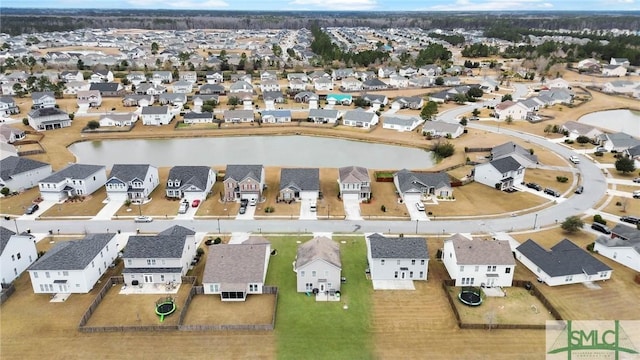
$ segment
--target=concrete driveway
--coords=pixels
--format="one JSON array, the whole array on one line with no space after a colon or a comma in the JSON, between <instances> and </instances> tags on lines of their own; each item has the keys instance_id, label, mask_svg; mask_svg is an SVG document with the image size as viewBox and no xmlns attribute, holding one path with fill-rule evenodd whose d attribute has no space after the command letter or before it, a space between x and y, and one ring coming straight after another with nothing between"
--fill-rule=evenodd
<instances>
[{"instance_id":1,"label":"concrete driveway","mask_svg":"<svg viewBox=\"0 0 640 360\"><path fill-rule=\"evenodd\" d=\"M257 207L258 206L248 206L247 205L245 214L242 214L238 213L235 219L238 220L253 220Z\"/></svg>"},{"instance_id":2,"label":"concrete driveway","mask_svg":"<svg viewBox=\"0 0 640 360\"><path fill-rule=\"evenodd\" d=\"M105 205L91 220L110 220L113 216L124 203L120 201L108 201ZM137 205L132 205L131 216L135 216L139 215Z\"/></svg>"},{"instance_id":3,"label":"concrete driveway","mask_svg":"<svg viewBox=\"0 0 640 360\"><path fill-rule=\"evenodd\" d=\"M346 216L346 220L363 220L360 210L360 203L358 199L354 199L347 196L343 197L343 204Z\"/></svg>"},{"instance_id":4,"label":"concrete driveway","mask_svg":"<svg viewBox=\"0 0 640 360\"><path fill-rule=\"evenodd\" d=\"M37 205L39 205L39 209L31 215L27 215L25 214L19 217L18 220L34 220L45 212L52 207L57 204L57 202L49 201L42 201Z\"/></svg>"},{"instance_id":5,"label":"concrete driveway","mask_svg":"<svg viewBox=\"0 0 640 360\"><path fill-rule=\"evenodd\" d=\"M425 206L425 211L419 211L416 207L416 203L414 202L405 202L408 211L412 221L416 220L421 221L429 221L426 211L426 207Z\"/></svg>"},{"instance_id":6,"label":"concrete driveway","mask_svg":"<svg viewBox=\"0 0 640 360\"><path fill-rule=\"evenodd\" d=\"M301 199L301 203L299 219L302 220L317 220L317 211L313 212L311 210L311 205L316 204L317 201L314 199Z\"/></svg>"}]
</instances>

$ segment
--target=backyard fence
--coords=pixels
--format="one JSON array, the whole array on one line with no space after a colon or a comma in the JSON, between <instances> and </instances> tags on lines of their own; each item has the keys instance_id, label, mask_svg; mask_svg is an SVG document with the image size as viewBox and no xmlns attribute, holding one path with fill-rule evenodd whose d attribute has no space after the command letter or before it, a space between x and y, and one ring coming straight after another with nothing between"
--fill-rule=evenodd
<instances>
[{"instance_id":1,"label":"backyard fence","mask_svg":"<svg viewBox=\"0 0 640 360\"><path fill-rule=\"evenodd\" d=\"M16 291L15 287L12 282L11 284L7 285L6 284L2 284L2 290L0 293L0 305L7 301L11 295Z\"/></svg>"},{"instance_id":2,"label":"backyard fence","mask_svg":"<svg viewBox=\"0 0 640 360\"><path fill-rule=\"evenodd\" d=\"M81 319L78 327L80 331L85 332L94 332L86 330L85 326L100 303L103 299L106 294L111 287L116 284L123 284L125 279L121 276L115 276L109 278L104 285L100 290L96 297L89 307L85 312Z\"/></svg>"}]
</instances>

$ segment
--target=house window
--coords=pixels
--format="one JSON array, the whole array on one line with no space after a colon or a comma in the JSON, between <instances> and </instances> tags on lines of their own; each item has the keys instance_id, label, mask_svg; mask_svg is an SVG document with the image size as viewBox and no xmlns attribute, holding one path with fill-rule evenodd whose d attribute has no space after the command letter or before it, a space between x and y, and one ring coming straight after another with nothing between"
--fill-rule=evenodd
<instances>
[{"instance_id":1,"label":"house window","mask_svg":"<svg viewBox=\"0 0 640 360\"><path fill-rule=\"evenodd\" d=\"M127 264L128 266L132 265L132 259L127 259Z\"/></svg>"},{"instance_id":2,"label":"house window","mask_svg":"<svg viewBox=\"0 0 640 360\"><path fill-rule=\"evenodd\" d=\"M491 272L491 271L495 272L496 270L496 266L487 266L487 272Z\"/></svg>"},{"instance_id":3,"label":"house window","mask_svg":"<svg viewBox=\"0 0 640 360\"><path fill-rule=\"evenodd\" d=\"M304 270L302 271L300 271L300 277L304 277Z\"/></svg>"},{"instance_id":4,"label":"house window","mask_svg":"<svg viewBox=\"0 0 640 360\"><path fill-rule=\"evenodd\" d=\"M33 277L37 279L38 277L38 272L33 272Z\"/></svg>"},{"instance_id":5,"label":"house window","mask_svg":"<svg viewBox=\"0 0 640 360\"><path fill-rule=\"evenodd\" d=\"M420 265L425 265L425 260L423 259L421 259L421 261Z\"/></svg>"},{"instance_id":6,"label":"house window","mask_svg":"<svg viewBox=\"0 0 640 360\"><path fill-rule=\"evenodd\" d=\"M15 261L15 255L11 255L12 262L13 261Z\"/></svg>"},{"instance_id":7,"label":"house window","mask_svg":"<svg viewBox=\"0 0 640 360\"><path fill-rule=\"evenodd\" d=\"M400 265L401 263L401 261L399 260L397 260L397 265Z\"/></svg>"},{"instance_id":8,"label":"house window","mask_svg":"<svg viewBox=\"0 0 640 360\"><path fill-rule=\"evenodd\" d=\"M316 271L312 271L312 275L310 276L315 277L316 277Z\"/></svg>"},{"instance_id":9,"label":"house window","mask_svg":"<svg viewBox=\"0 0 640 360\"><path fill-rule=\"evenodd\" d=\"M69 272L67 271L63 271L62 274L64 276L69 276Z\"/></svg>"},{"instance_id":10,"label":"house window","mask_svg":"<svg viewBox=\"0 0 640 360\"><path fill-rule=\"evenodd\" d=\"M394 274L394 278L396 278L397 280L398 276L398 271L395 271Z\"/></svg>"},{"instance_id":11,"label":"house window","mask_svg":"<svg viewBox=\"0 0 640 360\"><path fill-rule=\"evenodd\" d=\"M92 263L92 268L96 267L95 266L95 264L93 260L92 262L91 265Z\"/></svg>"},{"instance_id":12,"label":"house window","mask_svg":"<svg viewBox=\"0 0 640 360\"><path fill-rule=\"evenodd\" d=\"M510 267L506 267L508 268L505 268L505 273L508 274L511 272L511 268Z\"/></svg>"},{"instance_id":13,"label":"house window","mask_svg":"<svg viewBox=\"0 0 640 360\"><path fill-rule=\"evenodd\" d=\"M219 292L219 284L214 284L213 287L213 291L215 292Z\"/></svg>"},{"instance_id":14,"label":"house window","mask_svg":"<svg viewBox=\"0 0 640 360\"><path fill-rule=\"evenodd\" d=\"M17 270L18 269L14 268L14 275L16 275L17 277L18 273Z\"/></svg>"},{"instance_id":15,"label":"house window","mask_svg":"<svg viewBox=\"0 0 640 360\"><path fill-rule=\"evenodd\" d=\"M305 286L305 290L307 291L311 291L313 288L313 284L311 283L306 283Z\"/></svg>"},{"instance_id":16,"label":"house window","mask_svg":"<svg viewBox=\"0 0 640 360\"><path fill-rule=\"evenodd\" d=\"M211 284L210 287L210 292L216 292L214 289L215 285Z\"/></svg>"},{"instance_id":17,"label":"house window","mask_svg":"<svg viewBox=\"0 0 640 360\"><path fill-rule=\"evenodd\" d=\"M384 265L385 263L385 259L381 259L381 265Z\"/></svg>"},{"instance_id":18,"label":"house window","mask_svg":"<svg viewBox=\"0 0 640 360\"><path fill-rule=\"evenodd\" d=\"M18 260L21 259L21 254L19 253L18 252L16 256Z\"/></svg>"},{"instance_id":19,"label":"house window","mask_svg":"<svg viewBox=\"0 0 640 360\"><path fill-rule=\"evenodd\" d=\"M416 260L414 259L411 260L411 265L415 265Z\"/></svg>"},{"instance_id":20,"label":"house window","mask_svg":"<svg viewBox=\"0 0 640 360\"><path fill-rule=\"evenodd\" d=\"M420 271L419 276L420 278L424 278L424 272L422 271Z\"/></svg>"},{"instance_id":21,"label":"house window","mask_svg":"<svg viewBox=\"0 0 640 360\"><path fill-rule=\"evenodd\" d=\"M160 277L160 281L163 282L165 281L165 275L161 274Z\"/></svg>"},{"instance_id":22,"label":"house window","mask_svg":"<svg viewBox=\"0 0 640 360\"><path fill-rule=\"evenodd\" d=\"M325 279L326 278L330 275L329 274L328 270L325 270L324 275Z\"/></svg>"},{"instance_id":23,"label":"house window","mask_svg":"<svg viewBox=\"0 0 640 360\"><path fill-rule=\"evenodd\" d=\"M538 273L541 272L540 268L538 267L537 266L537 271Z\"/></svg>"},{"instance_id":24,"label":"house window","mask_svg":"<svg viewBox=\"0 0 640 360\"><path fill-rule=\"evenodd\" d=\"M147 265L156 265L156 259L147 259Z\"/></svg>"},{"instance_id":25,"label":"house window","mask_svg":"<svg viewBox=\"0 0 640 360\"><path fill-rule=\"evenodd\" d=\"M460 270L458 271L463 272L464 270L464 266L460 266Z\"/></svg>"},{"instance_id":26,"label":"house window","mask_svg":"<svg viewBox=\"0 0 640 360\"><path fill-rule=\"evenodd\" d=\"M565 282L567 282L572 281L573 277L572 275L568 275L567 277L566 275Z\"/></svg>"},{"instance_id":27,"label":"house window","mask_svg":"<svg viewBox=\"0 0 640 360\"><path fill-rule=\"evenodd\" d=\"M478 272L479 271L479 267L477 264L475 267L475 272Z\"/></svg>"},{"instance_id":28,"label":"house window","mask_svg":"<svg viewBox=\"0 0 640 360\"><path fill-rule=\"evenodd\" d=\"M601 272L600 274L600 278L604 278L607 277L608 273L606 272Z\"/></svg>"},{"instance_id":29,"label":"house window","mask_svg":"<svg viewBox=\"0 0 640 360\"><path fill-rule=\"evenodd\" d=\"M45 272L45 276L46 278L50 278L50 273L49 272Z\"/></svg>"},{"instance_id":30,"label":"house window","mask_svg":"<svg viewBox=\"0 0 640 360\"><path fill-rule=\"evenodd\" d=\"M410 271L409 277L412 278L413 278L413 271Z\"/></svg>"}]
</instances>

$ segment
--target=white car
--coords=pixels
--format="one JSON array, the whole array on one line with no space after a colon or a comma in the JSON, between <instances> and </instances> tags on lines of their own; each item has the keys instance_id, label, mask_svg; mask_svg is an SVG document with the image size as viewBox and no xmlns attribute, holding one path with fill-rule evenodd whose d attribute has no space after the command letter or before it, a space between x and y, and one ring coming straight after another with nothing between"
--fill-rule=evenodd
<instances>
[{"instance_id":1,"label":"white car","mask_svg":"<svg viewBox=\"0 0 640 360\"><path fill-rule=\"evenodd\" d=\"M425 207L423 203L419 202L417 202L416 205L417 210L420 211L425 211Z\"/></svg>"},{"instance_id":2,"label":"white car","mask_svg":"<svg viewBox=\"0 0 640 360\"><path fill-rule=\"evenodd\" d=\"M152 222L153 220L153 218L148 216L138 216L134 218L134 222L139 223L145 223Z\"/></svg>"},{"instance_id":3,"label":"white car","mask_svg":"<svg viewBox=\"0 0 640 360\"><path fill-rule=\"evenodd\" d=\"M253 198L249 200L249 205L252 206L256 206L257 202L258 201L254 198Z\"/></svg>"},{"instance_id":4,"label":"white car","mask_svg":"<svg viewBox=\"0 0 640 360\"><path fill-rule=\"evenodd\" d=\"M574 155L569 158L569 159L572 163L577 164L581 163L580 162L580 160L578 156Z\"/></svg>"}]
</instances>

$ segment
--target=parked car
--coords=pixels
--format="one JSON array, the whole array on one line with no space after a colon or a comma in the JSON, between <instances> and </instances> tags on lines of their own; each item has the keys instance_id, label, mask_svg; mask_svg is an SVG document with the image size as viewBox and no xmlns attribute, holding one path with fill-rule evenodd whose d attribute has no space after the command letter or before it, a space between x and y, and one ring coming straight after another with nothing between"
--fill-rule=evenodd
<instances>
[{"instance_id":1,"label":"parked car","mask_svg":"<svg viewBox=\"0 0 640 360\"><path fill-rule=\"evenodd\" d=\"M578 186L575 191L576 194L582 194L584 190L584 188L581 184L581 186Z\"/></svg>"},{"instance_id":2,"label":"parked car","mask_svg":"<svg viewBox=\"0 0 640 360\"><path fill-rule=\"evenodd\" d=\"M573 163L575 164L579 164L580 162L580 160L578 156L574 155L570 156L569 160Z\"/></svg>"},{"instance_id":3,"label":"parked car","mask_svg":"<svg viewBox=\"0 0 640 360\"><path fill-rule=\"evenodd\" d=\"M639 217L631 216L623 216L619 219L623 222L625 222L636 225L639 223L640 223L640 219Z\"/></svg>"},{"instance_id":4,"label":"parked car","mask_svg":"<svg viewBox=\"0 0 640 360\"><path fill-rule=\"evenodd\" d=\"M239 214L245 214L246 212L246 208L245 206L241 206L239 209Z\"/></svg>"},{"instance_id":5,"label":"parked car","mask_svg":"<svg viewBox=\"0 0 640 360\"><path fill-rule=\"evenodd\" d=\"M637 177L632 180L634 183L640 183L640 177Z\"/></svg>"},{"instance_id":6,"label":"parked car","mask_svg":"<svg viewBox=\"0 0 640 360\"><path fill-rule=\"evenodd\" d=\"M257 204L257 200L254 198L253 198L249 200L249 205L252 206L256 206Z\"/></svg>"},{"instance_id":7,"label":"parked car","mask_svg":"<svg viewBox=\"0 0 640 360\"><path fill-rule=\"evenodd\" d=\"M560 197L561 193L556 190L549 188L545 188L544 191L545 194L547 194L551 195L555 197Z\"/></svg>"},{"instance_id":8,"label":"parked car","mask_svg":"<svg viewBox=\"0 0 640 360\"><path fill-rule=\"evenodd\" d=\"M139 223L145 223L152 222L153 220L153 218L148 216L138 216L134 218L134 222Z\"/></svg>"},{"instance_id":9,"label":"parked car","mask_svg":"<svg viewBox=\"0 0 640 360\"><path fill-rule=\"evenodd\" d=\"M179 206L178 213L180 214L184 214L188 211L189 205L190 204L186 201L184 201L180 203L180 208Z\"/></svg>"},{"instance_id":10,"label":"parked car","mask_svg":"<svg viewBox=\"0 0 640 360\"><path fill-rule=\"evenodd\" d=\"M640 190L637 190L633 191L633 198L637 199L640 198Z\"/></svg>"},{"instance_id":11,"label":"parked car","mask_svg":"<svg viewBox=\"0 0 640 360\"><path fill-rule=\"evenodd\" d=\"M418 211L425 211L425 208L423 203L419 202L418 201L415 205Z\"/></svg>"},{"instance_id":12,"label":"parked car","mask_svg":"<svg viewBox=\"0 0 640 360\"><path fill-rule=\"evenodd\" d=\"M600 146L596 148L596 152L600 152L604 153L608 151L604 148L605 147Z\"/></svg>"},{"instance_id":13,"label":"parked car","mask_svg":"<svg viewBox=\"0 0 640 360\"><path fill-rule=\"evenodd\" d=\"M245 207L248 206L249 200L247 199L241 199L240 202L241 207Z\"/></svg>"},{"instance_id":14,"label":"parked car","mask_svg":"<svg viewBox=\"0 0 640 360\"><path fill-rule=\"evenodd\" d=\"M598 223L593 223L591 226L592 229L603 233L606 234L611 234L611 233L610 229L606 226L602 224Z\"/></svg>"},{"instance_id":15,"label":"parked car","mask_svg":"<svg viewBox=\"0 0 640 360\"><path fill-rule=\"evenodd\" d=\"M539 184L531 182L530 182L525 185L529 188L534 189L538 191L542 191L544 189Z\"/></svg>"},{"instance_id":16,"label":"parked car","mask_svg":"<svg viewBox=\"0 0 640 360\"><path fill-rule=\"evenodd\" d=\"M32 204L26 209L25 214L29 215L33 214L39 209L39 205L37 204Z\"/></svg>"},{"instance_id":17,"label":"parked car","mask_svg":"<svg viewBox=\"0 0 640 360\"><path fill-rule=\"evenodd\" d=\"M192 206L192 207L196 208L197 207L200 205L201 200L197 199L195 199L194 201L193 199Z\"/></svg>"}]
</instances>

